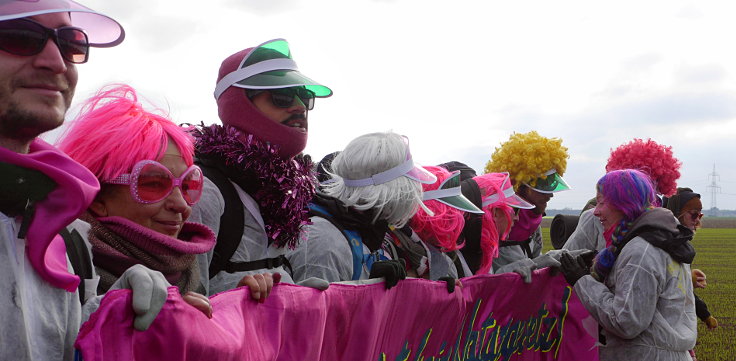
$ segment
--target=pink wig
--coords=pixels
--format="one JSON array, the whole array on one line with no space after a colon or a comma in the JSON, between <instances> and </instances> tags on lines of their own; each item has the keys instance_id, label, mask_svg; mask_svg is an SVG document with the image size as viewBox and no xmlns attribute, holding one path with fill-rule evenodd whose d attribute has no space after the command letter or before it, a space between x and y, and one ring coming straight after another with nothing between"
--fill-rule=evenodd
<instances>
[{"instance_id":1,"label":"pink wig","mask_svg":"<svg viewBox=\"0 0 736 361\"><path fill-rule=\"evenodd\" d=\"M661 145L650 139L644 141L641 139L636 138L632 141L622 145L611 151L606 167L607 172L625 169L636 169L648 175L654 184L657 193L667 196L675 195L676 189L676 183L680 176L679 169L682 163L674 157L671 147Z\"/></svg>"},{"instance_id":2,"label":"pink wig","mask_svg":"<svg viewBox=\"0 0 736 361\"><path fill-rule=\"evenodd\" d=\"M129 173L137 162L143 160L158 160L166 153L169 139L171 139L180 152L184 161L189 167L193 162L194 148L192 138L185 130L177 125L165 115L159 115L146 111L139 102L135 91L131 86L121 84L103 88L94 96L85 102L80 113L69 128L58 145L60 149L94 173L101 182L111 180L122 174Z\"/></svg>"},{"instance_id":3,"label":"pink wig","mask_svg":"<svg viewBox=\"0 0 736 361\"><path fill-rule=\"evenodd\" d=\"M464 211L454 208L436 200L424 201L425 206L433 212L435 216L429 216L423 208L420 208L410 221L410 226L417 234L421 239L437 247L444 252L456 251L461 248L463 244L458 244L457 241L463 229L465 223L464 216ZM437 182L430 184L422 184L423 191L427 191L436 190L443 181L451 176L451 173L442 167L430 166L423 167L437 177Z\"/></svg>"},{"instance_id":4,"label":"pink wig","mask_svg":"<svg viewBox=\"0 0 736 361\"><path fill-rule=\"evenodd\" d=\"M491 268L493 259L498 257L499 240L506 239L511 228L513 217L513 209L503 201L487 205L481 209L485 212L482 216L481 236L480 243L483 256L479 270L475 274L488 274ZM493 194L503 194L502 188L505 177L499 177L497 173L487 173L473 178L478 185L483 199ZM503 235L499 234L493 216L493 209L501 209L504 213L506 217L508 226Z\"/></svg>"}]
</instances>

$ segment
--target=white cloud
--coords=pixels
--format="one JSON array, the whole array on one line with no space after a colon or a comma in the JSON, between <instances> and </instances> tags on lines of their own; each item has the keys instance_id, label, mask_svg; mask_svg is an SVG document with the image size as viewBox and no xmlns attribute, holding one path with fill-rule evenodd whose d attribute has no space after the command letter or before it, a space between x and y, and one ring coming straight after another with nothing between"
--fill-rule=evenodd
<instances>
[{"instance_id":1,"label":"white cloud","mask_svg":"<svg viewBox=\"0 0 736 361\"><path fill-rule=\"evenodd\" d=\"M170 110L175 121L217 123L217 111L212 94L220 62L234 52L280 36L289 40L296 61L304 73L334 89L334 97L319 100L310 117L310 139L307 151L317 159L344 146L355 136L368 132L393 130L410 136L414 157L427 165L453 160L463 161L480 172L496 146L514 131L538 130L542 135L562 137L572 156L565 176L576 190L558 194L549 206L578 208L592 196L593 184L601 174L610 149L636 137L653 139L671 145L683 163L682 184L692 185L705 194L706 176L715 161L723 179L736 179L734 163L736 128L735 88L736 52L729 45L736 26L732 18L736 5L729 1L618 1L614 2L556 1L495 2L480 0L441 1L437 0L228 0L160 2L80 0L91 7L109 14L125 25L129 35L121 47L93 50L89 64L81 65L76 103L108 82L128 82L153 101ZM736 196L718 201L721 208L736 208ZM736 194L736 184L723 183L724 191Z\"/></svg>"}]
</instances>

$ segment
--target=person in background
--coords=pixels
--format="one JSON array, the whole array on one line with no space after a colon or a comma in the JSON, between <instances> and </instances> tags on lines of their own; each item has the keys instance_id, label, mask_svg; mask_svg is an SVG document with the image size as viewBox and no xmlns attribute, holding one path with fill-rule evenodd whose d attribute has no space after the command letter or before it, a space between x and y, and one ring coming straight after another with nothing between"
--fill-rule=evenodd
<instances>
[{"instance_id":1,"label":"person in background","mask_svg":"<svg viewBox=\"0 0 736 361\"><path fill-rule=\"evenodd\" d=\"M464 243L460 237L465 223L465 212L483 214L479 208L462 195L460 181L460 171L450 172L441 167L433 166L423 166L437 178L437 182L430 184L422 184L424 205L431 213L421 208L417 212L411 219L408 225L399 229L392 229L390 233L399 254L409 266L406 274L411 277L419 277L435 280L448 277L452 279L456 279L472 275L459 250L463 247Z\"/></svg>"},{"instance_id":2,"label":"person in background","mask_svg":"<svg viewBox=\"0 0 736 361\"><path fill-rule=\"evenodd\" d=\"M314 177L311 170L311 161L299 155L306 145L308 134L308 112L313 109L316 98L332 96L332 90L303 75L298 69L292 57L288 43L282 39L276 39L238 52L226 58L221 64L214 93L222 125L203 127L194 133L197 162L202 168L206 177L201 201L193 207L191 220L207 225L217 234L217 243L213 251L198 257L202 280L209 295L236 287L244 276L268 272L280 273L283 282L293 283L284 254L298 243L303 226L308 221L307 206L314 193Z\"/></svg>"},{"instance_id":3,"label":"person in background","mask_svg":"<svg viewBox=\"0 0 736 361\"><path fill-rule=\"evenodd\" d=\"M518 217L518 211L522 209L531 209L535 207L515 194L510 177L508 173L488 173L464 180L461 187L464 195L483 211L482 215L468 214L462 233L465 245L461 250L473 274L484 274L493 273L493 261L498 255L499 242L506 238ZM530 272L520 274L526 279L531 277Z\"/></svg>"},{"instance_id":4,"label":"person in background","mask_svg":"<svg viewBox=\"0 0 736 361\"><path fill-rule=\"evenodd\" d=\"M686 360L690 358L688 351L694 347L697 334L695 310L691 279L690 264L696 254L690 242L694 232L678 223L669 210L657 207L658 202L655 189L647 175L637 170L616 170L606 174L597 183L597 204L594 212L612 241L611 245L597 253L591 269L582 256L574 257L564 251L561 256L561 271L586 309L602 328L602 344L598 349L601 361L616 360Z\"/></svg>"},{"instance_id":5,"label":"person in background","mask_svg":"<svg viewBox=\"0 0 736 361\"><path fill-rule=\"evenodd\" d=\"M493 262L493 266L496 271L517 261L515 268L523 265L534 266L527 260L540 257L542 248L541 222L550 199L558 192L570 189L562 177L566 169L568 155L567 148L562 145L562 140L557 138L549 138L542 136L535 131L525 133L515 133L495 150L485 168L486 173L497 172L509 172L516 193L528 202L534 205L534 209L521 209L518 214L519 219L511 230L507 238L501 241L499 255ZM546 260L537 265L547 264ZM555 262L548 265L555 266Z\"/></svg>"},{"instance_id":6,"label":"person in background","mask_svg":"<svg viewBox=\"0 0 736 361\"><path fill-rule=\"evenodd\" d=\"M677 188L676 194L670 197L664 197L662 206L672 211L680 223L694 232L701 227L702 211L701 195L693 192L691 188ZM709 329L714 329L718 327L718 321L711 314L706 303L694 293L696 314L699 319L704 322ZM698 269L692 269L692 279L694 288L705 288L707 284L705 273ZM694 350L690 350L693 361L697 360L695 356Z\"/></svg>"},{"instance_id":7,"label":"person in background","mask_svg":"<svg viewBox=\"0 0 736 361\"><path fill-rule=\"evenodd\" d=\"M128 268L139 265L161 272L165 278L157 280L167 286L171 284L177 286L187 302L211 315L211 308L207 298L200 294L204 292L195 257L212 249L215 243L215 234L204 225L187 221L192 207L202 197L203 175L201 169L193 163L194 148L191 135L167 117L147 111L139 101L137 92L128 85L115 85L103 89L84 103L82 110L59 143L59 149L94 173L102 186L100 191L88 209L73 226L91 245L94 266L100 277L97 293L101 295L111 289L120 288L121 276ZM252 297L262 300L269 294L274 282L270 273L245 277L240 283L250 285Z\"/></svg>"},{"instance_id":8,"label":"person in background","mask_svg":"<svg viewBox=\"0 0 736 361\"><path fill-rule=\"evenodd\" d=\"M437 178L425 169L414 164L409 148L408 138L395 133L388 132L367 134L354 139L331 162L331 174L332 182L324 183L310 205L311 224L306 227L307 236L288 257L293 269L294 280L298 282L311 278L321 279L330 282L360 280L385 276L387 289L406 276L405 267L394 260L382 248L389 226L400 228L407 224L422 204L422 184L433 184Z\"/></svg>"}]
</instances>

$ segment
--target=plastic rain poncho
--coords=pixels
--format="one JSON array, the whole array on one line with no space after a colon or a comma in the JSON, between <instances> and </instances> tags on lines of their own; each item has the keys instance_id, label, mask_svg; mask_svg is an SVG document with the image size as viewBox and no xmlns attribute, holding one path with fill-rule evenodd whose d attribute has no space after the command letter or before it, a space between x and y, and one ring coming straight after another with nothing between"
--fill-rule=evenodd
<instances>
[{"instance_id":1,"label":"plastic rain poncho","mask_svg":"<svg viewBox=\"0 0 736 361\"><path fill-rule=\"evenodd\" d=\"M688 351L694 347L697 334L696 319L689 264L677 262L669 252L638 236L627 243L619 255L607 279L602 284L589 275L584 276L575 284L574 289L584 306L599 323L606 338L606 345L599 348L600 360L643 360L650 361L691 360ZM654 209L641 216L635 223L631 232L636 232L637 227L646 225L659 227L677 233L677 224L670 214ZM690 262L695 253L691 251Z\"/></svg>"}]
</instances>

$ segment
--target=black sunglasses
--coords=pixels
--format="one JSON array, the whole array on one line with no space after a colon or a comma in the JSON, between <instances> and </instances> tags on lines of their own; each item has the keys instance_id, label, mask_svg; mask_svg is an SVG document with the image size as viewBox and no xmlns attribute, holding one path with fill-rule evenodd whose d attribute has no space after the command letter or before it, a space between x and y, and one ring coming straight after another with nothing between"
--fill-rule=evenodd
<instances>
[{"instance_id":1,"label":"black sunglasses","mask_svg":"<svg viewBox=\"0 0 736 361\"><path fill-rule=\"evenodd\" d=\"M87 35L82 29L70 26L66 26L55 29L48 28L30 19L22 18L4 21L0 21L0 50L16 55L25 56L30 56L38 54L43 50L49 38L51 38L57 46L62 56L66 61L77 64L84 63L88 60L89 50L89 43Z\"/></svg>"},{"instance_id":2,"label":"black sunglasses","mask_svg":"<svg viewBox=\"0 0 736 361\"><path fill-rule=\"evenodd\" d=\"M292 106L296 97L298 97L308 110L313 110L315 99L315 93L303 87L290 87L288 88L258 90L247 90L247 95L250 100L262 92L267 91L270 93L272 102L276 107L283 108L288 108Z\"/></svg>"}]
</instances>

